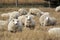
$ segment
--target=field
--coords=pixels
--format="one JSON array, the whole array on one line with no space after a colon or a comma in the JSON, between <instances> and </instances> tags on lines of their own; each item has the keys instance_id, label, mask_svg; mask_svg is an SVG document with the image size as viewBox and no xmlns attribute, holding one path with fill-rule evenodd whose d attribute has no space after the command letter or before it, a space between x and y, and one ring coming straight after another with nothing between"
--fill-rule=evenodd
<instances>
[{"instance_id":1,"label":"field","mask_svg":"<svg viewBox=\"0 0 60 40\"><path fill-rule=\"evenodd\" d=\"M42 7L36 7L43 11L48 12L49 12L51 16L55 17L57 20L57 24L53 26L46 26L44 27L39 25L39 18L37 17L35 17L36 25L35 24L35 29L33 30L28 29L28 28L22 30L24 31L20 32L12 33L7 31L7 25L6 25L1 28L0 29L0 40L51 40L48 35L47 31L51 28L56 27L60 27L60 12L55 12L55 8ZM10 12L16 10L16 11L21 7L12 7L14 8L7 7L9 8L0 8L0 14L3 13ZM24 7L28 10L30 8L28 7ZM2 20L1 16L0 19L1 20ZM57 40L56 38L55 40ZM59 40L60 40L60 39L59 38Z\"/></svg>"}]
</instances>

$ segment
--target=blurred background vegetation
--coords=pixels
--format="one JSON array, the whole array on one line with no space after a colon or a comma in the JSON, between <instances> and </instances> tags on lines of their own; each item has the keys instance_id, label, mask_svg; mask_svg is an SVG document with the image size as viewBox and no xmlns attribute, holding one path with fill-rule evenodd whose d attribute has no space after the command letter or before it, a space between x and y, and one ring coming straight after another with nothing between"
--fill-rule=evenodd
<instances>
[{"instance_id":1,"label":"blurred background vegetation","mask_svg":"<svg viewBox=\"0 0 60 40\"><path fill-rule=\"evenodd\" d=\"M0 0L0 9L1 7L20 7L23 6L23 7L26 7L28 5L28 6L36 6L37 7L37 6L44 6L44 7L49 7L49 5L50 5L50 7L55 7L57 6L60 5L60 0ZM50 3L50 4L49 4Z\"/></svg>"}]
</instances>

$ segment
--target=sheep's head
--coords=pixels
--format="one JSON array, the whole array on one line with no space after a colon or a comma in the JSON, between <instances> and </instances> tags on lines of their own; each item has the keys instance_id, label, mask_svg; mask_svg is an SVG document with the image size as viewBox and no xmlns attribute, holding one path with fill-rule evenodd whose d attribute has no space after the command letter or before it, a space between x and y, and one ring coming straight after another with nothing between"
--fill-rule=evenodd
<instances>
[{"instance_id":1,"label":"sheep's head","mask_svg":"<svg viewBox=\"0 0 60 40\"><path fill-rule=\"evenodd\" d=\"M14 19L12 20L15 25L17 25L19 21L16 19Z\"/></svg>"},{"instance_id":2,"label":"sheep's head","mask_svg":"<svg viewBox=\"0 0 60 40\"><path fill-rule=\"evenodd\" d=\"M21 14L19 15L26 15L27 14L27 10L24 8L22 8L17 11Z\"/></svg>"},{"instance_id":3,"label":"sheep's head","mask_svg":"<svg viewBox=\"0 0 60 40\"><path fill-rule=\"evenodd\" d=\"M31 16L27 15L26 16L26 20L29 21L31 20Z\"/></svg>"}]
</instances>

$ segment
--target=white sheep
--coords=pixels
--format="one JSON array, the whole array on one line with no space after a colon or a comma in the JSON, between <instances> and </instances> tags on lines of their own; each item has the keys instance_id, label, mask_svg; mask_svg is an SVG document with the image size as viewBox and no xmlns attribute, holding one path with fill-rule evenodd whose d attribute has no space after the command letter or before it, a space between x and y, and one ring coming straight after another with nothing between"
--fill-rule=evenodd
<instances>
[{"instance_id":1,"label":"white sheep","mask_svg":"<svg viewBox=\"0 0 60 40\"><path fill-rule=\"evenodd\" d=\"M25 23L25 27L29 27L31 30L33 28L34 30L35 24L35 19L34 21L32 15L26 15Z\"/></svg>"},{"instance_id":2,"label":"white sheep","mask_svg":"<svg viewBox=\"0 0 60 40\"><path fill-rule=\"evenodd\" d=\"M26 15L28 11L24 8L21 8L17 11L21 14L19 15Z\"/></svg>"},{"instance_id":3,"label":"white sheep","mask_svg":"<svg viewBox=\"0 0 60 40\"><path fill-rule=\"evenodd\" d=\"M1 14L1 17L7 18L8 20L9 21L15 18L16 19L18 19L19 15L20 16L18 11L12 11L14 12L10 12Z\"/></svg>"},{"instance_id":4,"label":"white sheep","mask_svg":"<svg viewBox=\"0 0 60 40\"><path fill-rule=\"evenodd\" d=\"M44 26L51 25L55 25L56 23L56 18L50 16L48 12L47 12L41 16L39 20L41 25Z\"/></svg>"},{"instance_id":5,"label":"white sheep","mask_svg":"<svg viewBox=\"0 0 60 40\"><path fill-rule=\"evenodd\" d=\"M9 22L8 27L8 31L11 32L22 31L23 23L22 25L22 21L21 23L18 19L13 19Z\"/></svg>"},{"instance_id":6,"label":"white sheep","mask_svg":"<svg viewBox=\"0 0 60 40\"><path fill-rule=\"evenodd\" d=\"M57 39L60 38L60 28L52 28L48 30L48 34L51 39L53 39L57 38ZM60 39L59 39L59 40L60 40Z\"/></svg>"},{"instance_id":7,"label":"white sheep","mask_svg":"<svg viewBox=\"0 0 60 40\"><path fill-rule=\"evenodd\" d=\"M19 15L20 17L19 12L15 11L12 12L10 12L9 15L9 21L13 19L18 19Z\"/></svg>"},{"instance_id":8,"label":"white sheep","mask_svg":"<svg viewBox=\"0 0 60 40\"><path fill-rule=\"evenodd\" d=\"M36 15L40 17L43 13L40 9L36 8L30 8L29 10L30 14L32 14Z\"/></svg>"},{"instance_id":9,"label":"white sheep","mask_svg":"<svg viewBox=\"0 0 60 40\"><path fill-rule=\"evenodd\" d=\"M6 19L4 20L9 19L9 14L8 13L4 13L2 14L1 15L2 19Z\"/></svg>"},{"instance_id":10,"label":"white sheep","mask_svg":"<svg viewBox=\"0 0 60 40\"><path fill-rule=\"evenodd\" d=\"M22 15L23 16L19 16L18 19L20 21L24 24L25 23L26 15ZM34 17L34 16L30 14L28 13L27 15L31 15L31 17L35 18Z\"/></svg>"},{"instance_id":11,"label":"white sheep","mask_svg":"<svg viewBox=\"0 0 60 40\"><path fill-rule=\"evenodd\" d=\"M40 24L43 26L47 25L48 20L49 16L49 13L47 12L43 14L39 19Z\"/></svg>"},{"instance_id":12,"label":"white sheep","mask_svg":"<svg viewBox=\"0 0 60 40\"><path fill-rule=\"evenodd\" d=\"M60 10L60 6L57 6L55 10L57 12L59 12Z\"/></svg>"},{"instance_id":13,"label":"white sheep","mask_svg":"<svg viewBox=\"0 0 60 40\"><path fill-rule=\"evenodd\" d=\"M18 19L20 21L24 24L25 22L25 17L26 19L25 15L21 15L23 16L19 16Z\"/></svg>"}]
</instances>

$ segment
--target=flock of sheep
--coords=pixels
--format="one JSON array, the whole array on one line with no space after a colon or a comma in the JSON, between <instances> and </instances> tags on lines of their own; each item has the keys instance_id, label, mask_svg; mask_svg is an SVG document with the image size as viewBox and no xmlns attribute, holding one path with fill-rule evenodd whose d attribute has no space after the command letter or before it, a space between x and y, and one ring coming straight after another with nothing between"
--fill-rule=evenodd
<instances>
[{"instance_id":1,"label":"flock of sheep","mask_svg":"<svg viewBox=\"0 0 60 40\"><path fill-rule=\"evenodd\" d=\"M44 12L37 8L30 8L28 12L25 8L21 8L17 11L15 11L1 14L1 15L2 18L6 18L6 21L0 20L0 25L2 25L8 24L8 31L11 32L22 31L22 29L26 27L27 28L34 29L36 24L35 25L36 20L35 22L34 17L38 17L39 19L39 21L40 25L45 27L46 26L55 25L57 21L55 17L51 17L49 12ZM60 31L59 33L60 29L60 28L52 28L48 30L48 34L51 36L52 35L53 36L54 34L55 37L60 36ZM55 11L59 11L60 10L60 6L56 8ZM3 23L4 23L5 24L3 24Z\"/></svg>"}]
</instances>

